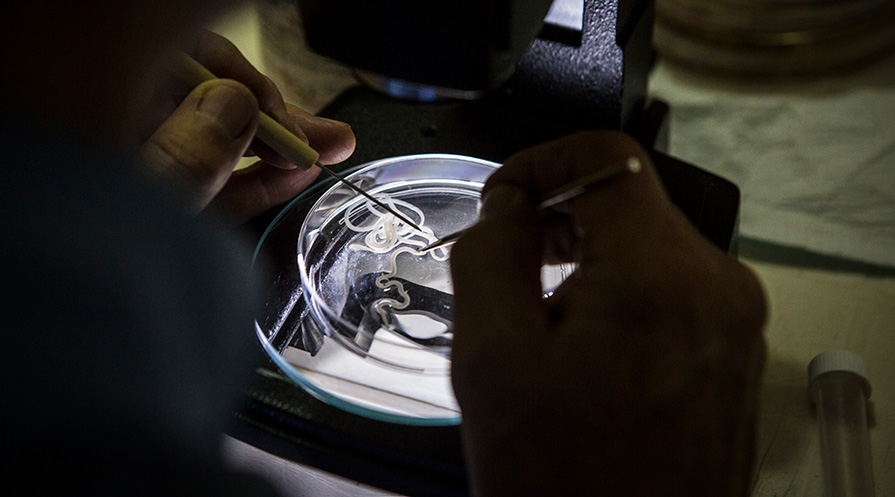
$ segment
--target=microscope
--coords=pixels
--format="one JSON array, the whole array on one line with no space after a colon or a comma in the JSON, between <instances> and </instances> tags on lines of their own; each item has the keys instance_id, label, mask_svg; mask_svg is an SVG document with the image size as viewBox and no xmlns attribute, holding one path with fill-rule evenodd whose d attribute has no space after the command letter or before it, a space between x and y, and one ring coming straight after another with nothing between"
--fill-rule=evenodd
<instances>
[{"instance_id":1,"label":"microscope","mask_svg":"<svg viewBox=\"0 0 895 497\"><path fill-rule=\"evenodd\" d=\"M636 137L651 154L670 196L707 238L725 250L735 250L738 189L725 180L662 153L667 146L666 105L661 102L647 102L647 81L653 58L652 38L654 1L650 0L458 0L447 4L406 0L382 2L356 2L345 0L297 0L308 45L314 52L350 66L365 85L345 92L319 114L350 123L357 134L358 149L343 168L387 157L420 153L454 153L500 162L521 149L581 130L606 128L623 130Z\"/></svg>"},{"instance_id":2,"label":"microscope","mask_svg":"<svg viewBox=\"0 0 895 497\"><path fill-rule=\"evenodd\" d=\"M358 143L354 156L334 168L344 169L387 157L433 153L464 155L500 163L515 152L583 129L619 129L632 135L649 151L668 194L705 237L725 251L735 251L740 191L729 181L667 155L666 105L647 101L647 79L652 63L653 0L455 0L451 2L315 0L296 0L310 49L353 68L363 85L346 90L318 114L352 124ZM277 373L274 366L262 366L230 433L233 437L287 459L403 495L462 496L468 492L458 426L405 425L360 417L322 402Z\"/></svg>"}]
</instances>

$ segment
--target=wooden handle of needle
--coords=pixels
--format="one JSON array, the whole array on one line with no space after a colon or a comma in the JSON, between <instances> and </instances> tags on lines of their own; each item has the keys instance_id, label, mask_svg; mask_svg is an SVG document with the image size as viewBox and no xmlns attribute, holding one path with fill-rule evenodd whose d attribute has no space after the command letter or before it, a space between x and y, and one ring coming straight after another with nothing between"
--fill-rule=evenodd
<instances>
[{"instance_id":1,"label":"wooden handle of needle","mask_svg":"<svg viewBox=\"0 0 895 497\"><path fill-rule=\"evenodd\" d=\"M316 163L320 155L308 145L267 114L261 111L256 137L275 151L302 170L307 170ZM178 68L178 76L192 88L206 81L217 79L214 74L187 54L179 51L177 59Z\"/></svg>"}]
</instances>

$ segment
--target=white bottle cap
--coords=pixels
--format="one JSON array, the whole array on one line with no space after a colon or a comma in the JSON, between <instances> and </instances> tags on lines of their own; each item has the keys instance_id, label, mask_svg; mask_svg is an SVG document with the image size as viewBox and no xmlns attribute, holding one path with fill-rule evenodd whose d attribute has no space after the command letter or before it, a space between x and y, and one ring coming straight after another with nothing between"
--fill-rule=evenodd
<instances>
[{"instance_id":1,"label":"white bottle cap","mask_svg":"<svg viewBox=\"0 0 895 497\"><path fill-rule=\"evenodd\" d=\"M869 398L871 393L871 387L868 377L866 364L861 356L853 352L846 350L831 350L819 354L812 359L808 367L808 373L809 393L815 380L823 374L835 372L842 372L851 373L857 376L862 382L865 398Z\"/></svg>"}]
</instances>

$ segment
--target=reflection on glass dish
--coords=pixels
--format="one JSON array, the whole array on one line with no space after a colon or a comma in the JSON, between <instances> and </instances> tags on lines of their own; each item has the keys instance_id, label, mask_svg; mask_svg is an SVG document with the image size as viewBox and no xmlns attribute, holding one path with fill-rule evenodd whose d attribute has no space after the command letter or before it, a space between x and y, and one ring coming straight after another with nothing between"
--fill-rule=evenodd
<instances>
[{"instance_id":1,"label":"reflection on glass dish","mask_svg":"<svg viewBox=\"0 0 895 497\"><path fill-rule=\"evenodd\" d=\"M274 279L270 284L266 314L258 320L258 337L273 360L286 375L319 399L359 415L406 424L439 425L459 423L460 415L449 381L453 315L448 246L424 252L419 249L445 235L470 226L478 218L481 186L499 164L455 155L420 155L386 159L365 165L345 177L423 228L420 232L342 184L333 185L309 207L310 201L298 199L284 210L265 235L259 247L275 255ZM553 266L542 272L547 294L572 270L571 266Z\"/></svg>"}]
</instances>

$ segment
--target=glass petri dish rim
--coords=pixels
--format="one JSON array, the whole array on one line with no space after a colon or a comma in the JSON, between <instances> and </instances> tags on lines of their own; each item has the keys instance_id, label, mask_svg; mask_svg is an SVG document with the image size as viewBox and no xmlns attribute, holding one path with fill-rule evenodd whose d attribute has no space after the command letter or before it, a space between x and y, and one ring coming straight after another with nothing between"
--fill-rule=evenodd
<instances>
[{"instance_id":1,"label":"glass petri dish rim","mask_svg":"<svg viewBox=\"0 0 895 497\"><path fill-rule=\"evenodd\" d=\"M284 375L318 400L347 412L371 419L397 424L421 426L451 426L460 424L462 415L443 417L420 417L391 413L369 408L352 403L326 391L308 380L295 368L271 345L256 318L255 323L255 331L262 348ZM457 160L484 165L495 170L500 167L499 163L460 154L414 154L380 159L361 164L342 171L345 177L359 175L367 170L395 162L424 159L429 160ZM321 190L325 190L323 194L335 185L336 180L330 179L313 185L298 195L277 214L262 234L256 246L252 261L254 266L262 246L270 234L291 211L301 202ZM306 271L301 267L299 271L302 281L301 292L305 291ZM300 233L305 231L303 226Z\"/></svg>"}]
</instances>

